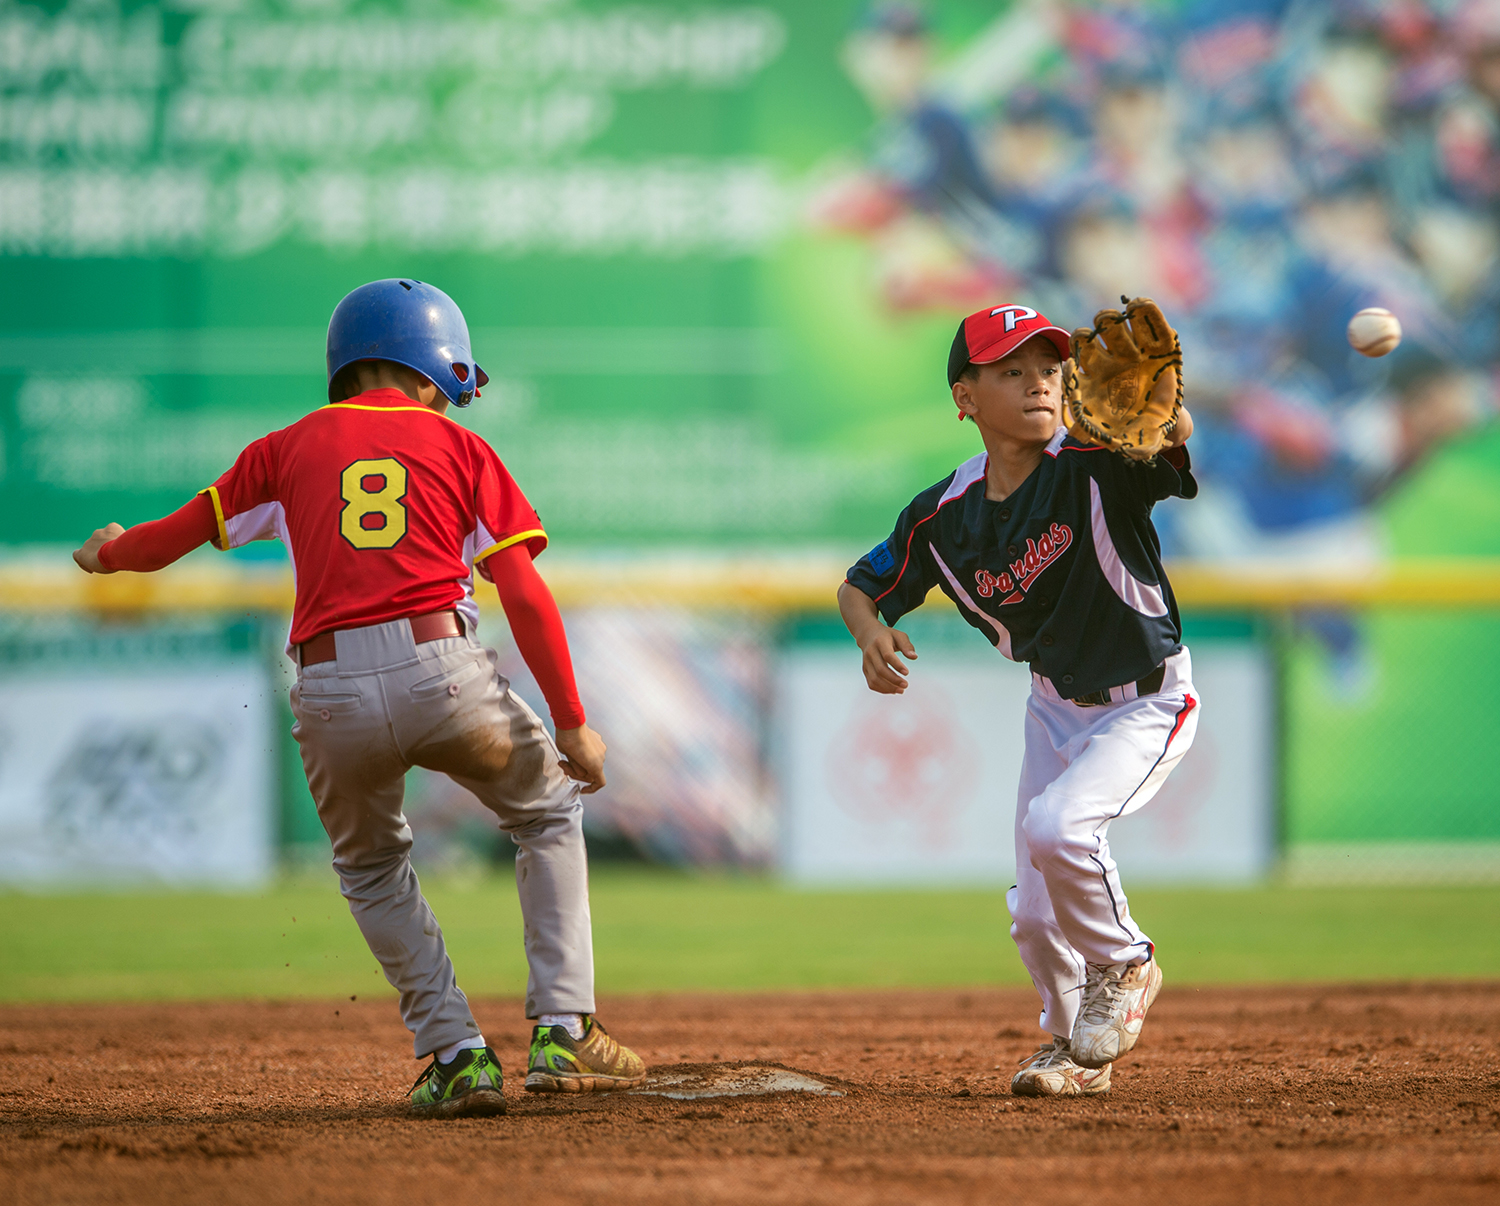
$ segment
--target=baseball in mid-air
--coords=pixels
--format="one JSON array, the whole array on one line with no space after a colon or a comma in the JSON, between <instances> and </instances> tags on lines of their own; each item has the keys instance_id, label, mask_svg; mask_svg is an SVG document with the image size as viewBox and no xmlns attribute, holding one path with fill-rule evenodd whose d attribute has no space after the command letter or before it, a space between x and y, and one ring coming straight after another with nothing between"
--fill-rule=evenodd
<instances>
[{"instance_id":1,"label":"baseball in mid-air","mask_svg":"<svg viewBox=\"0 0 1500 1206\"><path fill-rule=\"evenodd\" d=\"M1372 307L1358 311L1350 321L1347 328L1347 338L1353 348L1367 357L1381 357L1394 350L1401 343L1402 329L1399 319L1387 309Z\"/></svg>"}]
</instances>

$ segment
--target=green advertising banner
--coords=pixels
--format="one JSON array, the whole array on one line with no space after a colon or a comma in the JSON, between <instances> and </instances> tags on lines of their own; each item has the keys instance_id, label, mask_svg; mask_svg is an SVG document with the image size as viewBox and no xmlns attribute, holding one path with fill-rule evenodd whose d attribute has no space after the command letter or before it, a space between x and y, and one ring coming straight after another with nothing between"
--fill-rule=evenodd
<instances>
[{"instance_id":1,"label":"green advertising banner","mask_svg":"<svg viewBox=\"0 0 1500 1206\"><path fill-rule=\"evenodd\" d=\"M0 542L69 542L110 517L129 525L173 507L224 470L245 443L321 404L326 317L345 291L371 278L407 274L441 285L463 306L492 385L462 417L498 447L560 543L802 539L868 531L920 475L874 431L841 431L862 405L888 411L892 392L879 362L839 368L882 343L852 315L820 316L827 266L797 247L803 179L831 150L859 141L869 113L835 63L854 5L517 3L187 3L0 4L0 428L4 441ZM922 387L942 400L940 373L927 364Z\"/></svg>"}]
</instances>

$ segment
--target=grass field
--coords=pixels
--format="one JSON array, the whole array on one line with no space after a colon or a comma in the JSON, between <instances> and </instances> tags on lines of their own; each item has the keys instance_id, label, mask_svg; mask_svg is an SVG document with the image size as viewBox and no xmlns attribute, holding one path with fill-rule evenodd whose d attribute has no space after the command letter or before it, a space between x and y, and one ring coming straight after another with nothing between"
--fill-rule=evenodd
<instances>
[{"instance_id":1,"label":"grass field","mask_svg":"<svg viewBox=\"0 0 1500 1206\"><path fill-rule=\"evenodd\" d=\"M703 877L648 870L604 868L593 874L592 900L599 987L603 994L729 989L1026 984L1008 933L1008 919L1001 891L805 891L755 877ZM0 895L0 1001L75 1001L333 996L390 993L328 874L294 879L257 894ZM1132 893L1132 910L1155 940L1173 984L1500 978L1500 888L1268 888L1251 890L1144 890ZM462 984L470 993L520 995L526 982L514 881L497 876L468 882L432 881L425 888L448 938Z\"/></svg>"}]
</instances>

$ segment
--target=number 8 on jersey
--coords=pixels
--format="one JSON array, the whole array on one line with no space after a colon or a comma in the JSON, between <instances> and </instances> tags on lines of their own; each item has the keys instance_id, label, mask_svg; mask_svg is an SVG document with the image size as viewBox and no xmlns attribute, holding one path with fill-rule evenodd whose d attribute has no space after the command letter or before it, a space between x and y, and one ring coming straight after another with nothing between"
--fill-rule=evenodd
<instances>
[{"instance_id":1,"label":"number 8 on jersey","mask_svg":"<svg viewBox=\"0 0 1500 1206\"><path fill-rule=\"evenodd\" d=\"M407 529L407 511L403 504L407 491L408 474L404 465L392 458L357 460L343 470L341 478L341 496L345 503L340 519L340 533L349 544L358 549L390 549L405 536Z\"/></svg>"}]
</instances>

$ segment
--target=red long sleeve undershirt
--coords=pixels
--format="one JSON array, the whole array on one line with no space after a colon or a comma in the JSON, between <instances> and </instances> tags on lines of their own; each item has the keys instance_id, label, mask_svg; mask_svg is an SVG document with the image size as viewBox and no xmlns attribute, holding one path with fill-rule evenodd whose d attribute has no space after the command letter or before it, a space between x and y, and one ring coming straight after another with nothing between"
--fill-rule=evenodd
<instances>
[{"instance_id":1,"label":"red long sleeve undershirt","mask_svg":"<svg viewBox=\"0 0 1500 1206\"><path fill-rule=\"evenodd\" d=\"M217 523L211 499L208 495L197 495L188 503L167 517L132 527L120 536L104 544L98 551L99 561L107 570L149 572L164 568L217 535Z\"/></svg>"},{"instance_id":2,"label":"red long sleeve undershirt","mask_svg":"<svg viewBox=\"0 0 1500 1206\"><path fill-rule=\"evenodd\" d=\"M483 562L484 575L495 583L519 651L536 678L558 729L574 729L587 722L576 684L564 626L552 594L536 570L523 542L493 554ZM217 522L210 497L201 494L168 517L135 526L100 548L97 557L106 570L148 572L166 567L217 535Z\"/></svg>"},{"instance_id":3,"label":"red long sleeve undershirt","mask_svg":"<svg viewBox=\"0 0 1500 1206\"><path fill-rule=\"evenodd\" d=\"M546 699L557 730L575 729L587 721L577 690L566 633L554 597L533 564L532 557L523 542L496 552L482 562L483 574L494 582L517 646Z\"/></svg>"}]
</instances>

